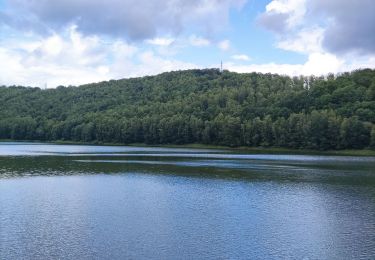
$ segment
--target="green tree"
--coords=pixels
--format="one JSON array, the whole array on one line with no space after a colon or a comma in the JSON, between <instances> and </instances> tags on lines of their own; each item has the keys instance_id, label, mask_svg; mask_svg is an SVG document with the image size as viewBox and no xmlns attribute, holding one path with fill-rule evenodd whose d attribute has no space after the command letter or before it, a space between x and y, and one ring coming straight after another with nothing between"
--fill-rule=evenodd
<instances>
[{"instance_id":1,"label":"green tree","mask_svg":"<svg viewBox=\"0 0 375 260\"><path fill-rule=\"evenodd\" d=\"M371 136L371 140L370 147L374 149L375 149L375 124L373 127L372 125Z\"/></svg>"},{"instance_id":2,"label":"green tree","mask_svg":"<svg viewBox=\"0 0 375 260\"><path fill-rule=\"evenodd\" d=\"M360 121L359 121L357 117L352 117L350 118L345 118L342 123L341 126L340 132L341 142L341 147L344 148L357 148L355 149L363 148L367 146L368 146L370 139L370 130L365 124Z\"/></svg>"}]
</instances>

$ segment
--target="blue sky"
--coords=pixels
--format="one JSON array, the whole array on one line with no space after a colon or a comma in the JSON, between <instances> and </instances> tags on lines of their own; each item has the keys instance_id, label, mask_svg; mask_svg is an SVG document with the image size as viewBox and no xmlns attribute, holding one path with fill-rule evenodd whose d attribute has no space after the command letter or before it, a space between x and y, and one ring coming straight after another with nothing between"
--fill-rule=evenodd
<instances>
[{"instance_id":1,"label":"blue sky","mask_svg":"<svg viewBox=\"0 0 375 260\"><path fill-rule=\"evenodd\" d=\"M151 75L172 70L219 67L221 59L225 69L237 72L267 72L291 75L322 75L368 67L375 68L375 20L372 10L375 10L375 1L369 0L178 0L58 0L52 1L0 0L0 85L23 85L55 87L59 85L76 85L105 80Z\"/></svg>"}]
</instances>

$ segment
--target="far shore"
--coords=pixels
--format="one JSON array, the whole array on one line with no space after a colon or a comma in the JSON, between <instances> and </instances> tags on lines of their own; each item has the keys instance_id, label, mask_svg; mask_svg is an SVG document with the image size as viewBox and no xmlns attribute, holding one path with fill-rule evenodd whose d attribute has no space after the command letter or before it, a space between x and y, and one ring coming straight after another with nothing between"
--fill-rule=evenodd
<instances>
[{"instance_id":1,"label":"far shore","mask_svg":"<svg viewBox=\"0 0 375 260\"><path fill-rule=\"evenodd\" d=\"M356 149L334 150L321 150L299 149L295 149L276 147L233 147L216 145L196 144L198 143L188 144L154 144L138 143L126 144L116 143L94 142L81 142L60 140L56 141L49 141L27 140L0 140L0 143L5 142L16 142L41 143L63 145L92 145L115 146L129 146L152 147L177 148L184 148L207 149L214 149L229 150L233 152L246 153L251 153L258 154L262 153L269 154L294 154L321 155L327 155L350 156L375 156L375 150L367 149Z\"/></svg>"}]
</instances>

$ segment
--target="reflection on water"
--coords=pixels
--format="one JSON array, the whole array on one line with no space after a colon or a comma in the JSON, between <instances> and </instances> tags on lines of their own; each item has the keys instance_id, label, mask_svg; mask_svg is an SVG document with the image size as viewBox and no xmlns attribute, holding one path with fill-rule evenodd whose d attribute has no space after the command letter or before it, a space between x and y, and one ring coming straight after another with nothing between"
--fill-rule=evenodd
<instances>
[{"instance_id":1,"label":"reflection on water","mask_svg":"<svg viewBox=\"0 0 375 260\"><path fill-rule=\"evenodd\" d=\"M125 153L157 152L161 153L164 152L180 152L203 153L212 153L218 150L204 149L186 149L176 148L144 147L122 146L107 146L85 145L63 145L45 144L35 143L13 142L0 142L0 156L26 156L49 155L62 155L64 156L76 154L76 155L83 154L95 154L102 153L106 154Z\"/></svg>"},{"instance_id":2,"label":"reflection on water","mask_svg":"<svg viewBox=\"0 0 375 260\"><path fill-rule=\"evenodd\" d=\"M355 157L248 154L234 153L229 150L213 150L127 147L85 146L2 143L0 147L0 259L375 259L375 159L370 157Z\"/></svg>"},{"instance_id":3,"label":"reflection on water","mask_svg":"<svg viewBox=\"0 0 375 260\"><path fill-rule=\"evenodd\" d=\"M346 184L375 185L375 157L369 157L298 155L245 154L226 150L216 150L173 148L105 146L61 145L26 143L1 143L0 148L0 178L45 175L60 175L94 174L103 173L110 174L134 172L157 174L166 174L204 177L211 178L230 178L254 180L289 181Z\"/></svg>"}]
</instances>

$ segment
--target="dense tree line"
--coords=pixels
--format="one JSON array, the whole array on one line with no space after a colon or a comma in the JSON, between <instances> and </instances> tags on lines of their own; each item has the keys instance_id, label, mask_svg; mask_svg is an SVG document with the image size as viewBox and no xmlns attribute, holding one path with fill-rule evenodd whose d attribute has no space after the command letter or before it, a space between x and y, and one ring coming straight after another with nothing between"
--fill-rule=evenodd
<instances>
[{"instance_id":1,"label":"dense tree line","mask_svg":"<svg viewBox=\"0 0 375 260\"><path fill-rule=\"evenodd\" d=\"M257 73L239 74L215 69L178 71L166 73L155 76L110 81L76 87L67 87L61 86L54 89L44 89L14 86L8 87L0 87L0 139L29 140L64 140L92 142L167 144L178 144L197 143L234 146L269 146L316 149L320 150L375 147L375 71L368 69L324 77L292 77Z\"/></svg>"}]
</instances>

